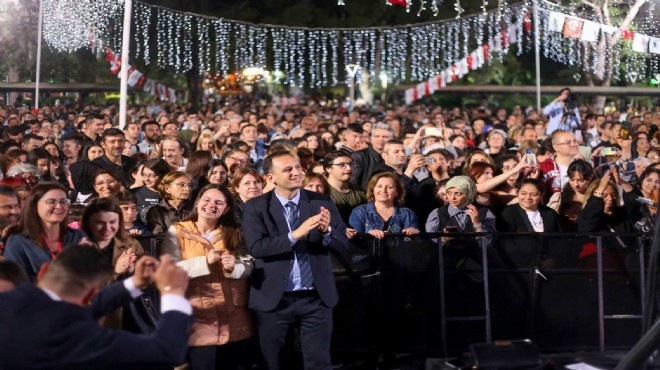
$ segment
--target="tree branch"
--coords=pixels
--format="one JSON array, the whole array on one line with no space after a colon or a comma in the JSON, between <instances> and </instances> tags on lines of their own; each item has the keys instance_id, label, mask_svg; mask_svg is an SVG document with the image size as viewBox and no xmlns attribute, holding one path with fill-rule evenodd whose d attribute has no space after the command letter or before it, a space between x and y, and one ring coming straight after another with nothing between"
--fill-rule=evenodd
<instances>
[{"instance_id":1,"label":"tree branch","mask_svg":"<svg viewBox=\"0 0 660 370\"><path fill-rule=\"evenodd\" d=\"M630 9L627 15L622 22L618 28L626 30L637 14L642 5L647 1L645 0L636 0L634 5ZM622 33L618 32L613 35L613 43L617 43L620 37Z\"/></svg>"}]
</instances>

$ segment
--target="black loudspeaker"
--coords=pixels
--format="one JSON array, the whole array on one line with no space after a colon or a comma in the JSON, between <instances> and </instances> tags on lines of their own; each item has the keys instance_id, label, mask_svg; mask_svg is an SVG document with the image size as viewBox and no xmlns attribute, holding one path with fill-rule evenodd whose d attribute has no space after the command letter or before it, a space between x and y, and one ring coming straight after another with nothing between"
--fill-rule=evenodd
<instances>
[{"instance_id":1,"label":"black loudspeaker","mask_svg":"<svg viewBox=\"0 0 660 370\"><path fill-rule=\"evenodd\" d=\"M529 340L517 340L513 341L497 341L494 343L478 343L470 345L470 350L472 358L472 369L489 370L535 370L541 368L541 360L538 347Z\"/></svg>"}]
</instances>

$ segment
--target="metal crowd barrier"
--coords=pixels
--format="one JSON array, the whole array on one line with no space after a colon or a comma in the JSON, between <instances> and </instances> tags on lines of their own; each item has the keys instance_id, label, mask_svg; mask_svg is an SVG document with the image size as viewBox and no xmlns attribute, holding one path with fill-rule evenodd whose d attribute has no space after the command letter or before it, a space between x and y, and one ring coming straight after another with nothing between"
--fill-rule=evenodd
<instances>
[{"instance_id":1,"label":"metal crowd barrier","mask_svg":"<svg viewBox=\"0 0 660 370\"><path fill-rule=\"evenodd\" d=\"M335 309L335 329L332 346L335 350L364 351L376 353L422 351L441 358L460 352L470 343L509 339L531 338L542 350L598 350L630 348L643 333L642 319L648 316L643 303L645 298L646 261L650 239L645 234L581 233L435 233L407 237L401 234L389 234L379 241L368 234L357 234L350 242L350 249L345 253L331 255L340 298L339 304ZM150 255L159 255L162 235L136 237ZM453 237L455 242L463 240L471 243L471 251L462 251L451 243L444 243L441 237Z\"/></svg>"}]
</instances>

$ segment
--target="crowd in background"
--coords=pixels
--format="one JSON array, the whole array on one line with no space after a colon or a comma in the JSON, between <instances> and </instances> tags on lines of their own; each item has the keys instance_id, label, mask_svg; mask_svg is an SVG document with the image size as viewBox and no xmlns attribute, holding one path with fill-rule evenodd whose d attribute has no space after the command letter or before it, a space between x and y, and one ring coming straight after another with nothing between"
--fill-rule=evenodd
<instances>
[{"instance_id":1,"label":"crowd in background","mask_svg":"<svg viewBox=\"0 0 660 370\"><path fill-rule=\"evenodd\" d=\"M119 127L118 107L68 104L31 110L19 105L0 107L1 136L0 147L0 221L3 257L21 267L27 280L36 281L43 266L69 244L90 243L103 251L117 278L132 274L136 262L145 252L133 235L164 234L163 253L171 254L190 275L189 299L195 308L195 325L188 343L192 348L240 343L222 354L236 360L229 368L248 366L240 361L253 346L254 326L245 302L253 262L240 230L246 203L274 189L276 184L263 165L270 153L292 152L304 172L303 189L326 195L336 205L350 239L360 232L382 239L390 232L410 236L425 232L626 232L651 230L656 218L660 171L660 110L631 111L624 109L599 112L587 106L570 106L570 91L564 90L541 112L518 105L509 109L479 106L455 108L426 105L376 105L348 110L331 102L302 101L285 104L248 96L227 98L192 111L191 106L167 103L129 107L125 127ZM479 247L474 239L442 237L441 242L461 250L461 256L473 254ZM613 254L634 242L624 237L604 241ZM585 247L575 259L588 257L596 252ZM209 304L225 307L210 314ZM193 360L207 356L191 350ZM217 263L222 269L208 269Z\"/></svg>"}]
</instances>

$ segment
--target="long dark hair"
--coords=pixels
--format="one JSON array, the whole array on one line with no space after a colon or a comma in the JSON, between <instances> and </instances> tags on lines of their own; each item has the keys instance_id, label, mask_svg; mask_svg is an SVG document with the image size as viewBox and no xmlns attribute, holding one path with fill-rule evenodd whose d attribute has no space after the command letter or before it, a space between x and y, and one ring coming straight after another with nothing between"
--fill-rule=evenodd
<instances>
[{"instance_id":1,"label":"long dark hair","mask_svg":"<svg viewBox=\"0 0 660 370\"><path fill-rule=\"evenodd\" d=\"M113 198L96 198L89 203L84 210L82 218L81 228L93 243L97 241L93 239L93 235L91 231L90 218L95 214L102 212L117 213L119 221L118 230L115 236L122 242L126 241L127 237L124 225L123 214L119 205Z\"/></svg>"},{"instance_id":2,"label":"long dark hair","mask_svg":"<svg viewBox=\"0 0 660 370\"><path fill-rule=\"evenodd\" d=\"M44 249L49 248L43 242L44 230L41 218L34 215L38 215L38 203L47 192L54 190L61 190L67 197L67 189L61 184L53 182L44 182L36 185L32 188L27 198L24 202L20 219L18 224L9 228L7 235L22 233L29 237L35 244ZM60 236L64 235L68 228L68 216L66 216L60 224Z\"/></svg>"},{"instance_id":3,"label":"long dark hair","mask_svg":"<svg viewBox=\"0 0 660 370\"><path fill-rule=\"evenodd\" d=\"M575 173L580 173L586 181L591 181L594 177L594 168L590 163L584 160L574 160L569 166L567 170L567 174L569 181ZM559 215L563 215L567 211L571 204L576 193L570 183L566 183L561 191L558 212Z\"/></svg>"},{"instance_id":4,"label":"long dark hair","mask_svg":"<svg viewBox=\"0 0 660 370\"><path fill-rule=\"evenodd\" d=\"M236 217L233 208L234 207L233 198L229 190L224 185L208 184L200 190L195 202L195 206L187 220L195 222L198 220L197 204L202 196L208 191L214 189L222 192L226 199L227 204L227 208L225 212L216 222L216 229L221 230L225 248L229 251L235 254L238 252L243 255L245 247L245 243L243 238L241 226Z\"/></svg>"}]
</instances>

